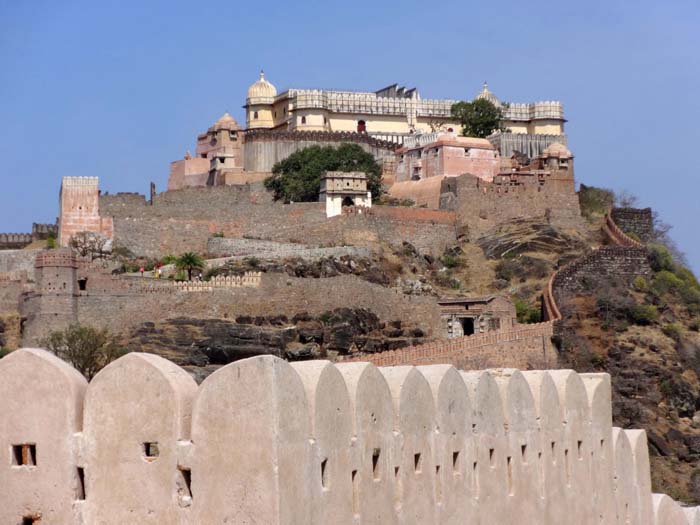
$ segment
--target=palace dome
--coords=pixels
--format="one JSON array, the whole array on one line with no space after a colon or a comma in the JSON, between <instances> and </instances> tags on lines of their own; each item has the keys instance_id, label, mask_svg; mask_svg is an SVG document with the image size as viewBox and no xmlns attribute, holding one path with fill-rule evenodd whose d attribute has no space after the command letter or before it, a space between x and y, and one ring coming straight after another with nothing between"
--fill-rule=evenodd
<instances>
[{"instance_id":1,"label":"palace dome","mask_svg":"<svg viewBox=\"0 0 700 525\"><path fill-rule=\"evenodd\" d=\"M502 105L500 101L488 88L488 85L485 81L483 84L482 90L473 100L478 100L483 99L488 101L498 107Z\"/></svg>"},{"instance_id":2,"label":"palace dome","mask_svg":"<svg viewBox=\"0 0 700 525\"><path fill-rule=\"evenodd\" d=\"M274 85L272 84L264 78L264 72L261 71L259 80L258 80L249 87L247 94L247 99L273 98L277 95L277 91Z\"/></svg>"},{"instance_id":3,"label":"palace dome","mask_svg":"<svg viewBox=\"0 0 700 525\"><path fill-rule=\"evenodd\" d=\"M229 130L240 130L242 129L233 117L226 111L213 125L208 131Z\"/></svg>"},{"instance_id":4,"label":"palace dome","mask_svg":"<svg viewBox=\"0 0 700 525\"><path fill-rule=\"evenodd\" d=\"M543 152L541 156L546 158L549 157L564 158L566 159L573 158L573 155L569 149L564 145L560 143L551 143Z\"/></svg>"}]
</instances>

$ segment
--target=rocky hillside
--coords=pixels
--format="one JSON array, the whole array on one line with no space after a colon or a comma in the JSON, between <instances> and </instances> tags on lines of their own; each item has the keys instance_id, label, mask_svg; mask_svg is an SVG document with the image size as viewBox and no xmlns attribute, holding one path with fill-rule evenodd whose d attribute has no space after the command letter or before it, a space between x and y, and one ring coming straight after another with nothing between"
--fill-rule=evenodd
<instances>
[{"instance_id":1,"label":"rocky hillside","mask_svg":"<svg viewBox=\"0 0 700 525\"><path fill-rule=\"evenodd\" d=\"M700 501L700 318L700 287L692 274L672 261L665 250L657 248L651 250L652 274L649 279L639 277L631 284L609 277L589 282L584 292L570 295L560 302L563 318L559 328L560 364L581 371L605 371L612 376L614 421L616 425L627 428L645 428L648 433L653 466L654 490L672 495L675 499L698 505Z\"/></svg>"},{"instance_id":2,"label":"rocky hillside","mask_svg":"<svg viewBox=\"0 0 700 525\"><path fill-rule=\"evenodd\" d=\"M189 371L199 381L224 364L256 355L270 354L292 361L321 358L333 358L338 355L347 355L358 351L367 352L378 352L423 343L425 334L418 328L407 326L398 319L387 322L381 321L371 310L339 308L314 317L302 311L290 319L285 316L252 317L242 316L235 319L211 319L177 318L154 322L147 322L123 339L123 344L131 350L151 352L166 357Z\"/></svg>"}]
</instances>

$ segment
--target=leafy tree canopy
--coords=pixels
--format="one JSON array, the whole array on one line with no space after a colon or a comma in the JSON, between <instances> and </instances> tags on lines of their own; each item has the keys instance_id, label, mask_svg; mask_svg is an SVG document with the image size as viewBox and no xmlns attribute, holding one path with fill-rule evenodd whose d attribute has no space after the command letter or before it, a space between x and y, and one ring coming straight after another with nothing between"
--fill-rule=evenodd
<instances>
[{"instance_id":1,"label":"leafy tree canopy","mask_svg":"<svg viewBox=\"0 0 700 525\"><path fill-rule=\"evenodd\" d=\"M126 350L118 345L114 337L106 330L98 330L91 327L74 324L63 330L51 332L48 337L41 341L40 345L69 363L86 377L90 381L98 371L111 362L125 354Z\"/></svg>"},{"instance_id":2,"label":"leafy tree canopy","mask_svg":"<svg viewBox=\"0 0 700 525\"><path fill-rule=\"evenodd\" d=\"M460 122L462 128L462 132L465 136L474 137L485 138L497 131L507 131L502 122L502 110L489 101L484 99L478 99L471 102L462 101L454 104L451 109L452 117Z\"/></svg>"},{"instance_id":3,"label":"leafy tree canopy","mask_svg":"<svg viewBox=\"0 0 700 525\"><path fill-rule=\"evenodd\" d=\"M372 192L373 198L377 198L381 193L381 168L372 155L361 148L358 144L350 143L343 143L339 147L314 145L295 152L287 158L275 164L272 170L273 174L264 181L267 189L272 191L276 200L282 199L286 201L305 202L317 201L319 197L321 176L326 171L341 171L345 172L358 171L367 173L368 190Z\"/></svg>"}]
</instances>

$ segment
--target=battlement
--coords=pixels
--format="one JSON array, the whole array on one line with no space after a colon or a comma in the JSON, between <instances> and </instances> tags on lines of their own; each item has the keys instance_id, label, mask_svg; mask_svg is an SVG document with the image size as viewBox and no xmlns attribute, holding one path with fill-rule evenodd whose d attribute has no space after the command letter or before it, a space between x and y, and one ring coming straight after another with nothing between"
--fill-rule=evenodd
<instances>
[{"instance_id":1,"label":"battlement","mask_svg":"<svg viewBox=\"0 0 700 525\"><path fill-rule=\"evenodd\" d=\"M36 255L35 264L35 268L59 267L68 268L78 268L78 263L77 259L70 249L57 249L53 250L47 250L41 251Z\"/></svg>"},{"instance_id":2,"label":"battlement","mask_svg":"<svg viewBox=\"0 0 700 525\"><path fill-rule=\"evenodd\" d=\"M606 374L578 374L570 370L520 372L514 369L462 372L448 365L378 368L365 362L334 365L324 360L291 364L271 356L247 359L222 367L198 386L184 370L153 354L131 353L108 365L89 383L69 365L41 349L21 349L0 360L0 482L3 492L0 521L13 524L33 515L52 523L247 523L253 515L257 523L274 524L383 523L511 523L514 515L522 523L561 524L574 517L579 524L616 523L688 525L697 510L681 508L667 496L652 496L648 452L645 431L612 428L610 377Z\"/></svg>"},{"instance_id":3,"label":"battlement","mask_svg":"<svg viewBox=\"0 0 700 525\"><path fill-rule=\"evenodd\" d=\"M0 233L0 249L20 249L30 244L33 240L32 234L24 233Z\"/></svg>"},{"instance_id":4,"label":"battlement","mask_svg":"<svg viewBox=\"0 0 700 525\"><path fill-rule=\"evenodd\" d=\"M188 292L211 292L217 289L225 289L247 287L260 287L262 276L262 272L245 272L244 274L231 276L217 276L213 277L208 281L176 281L135 278L121 278L122 282L127 289L137 293L165 293Z\"/></svg>"},{"instance_id":5,"label":"battlement","mask_svg":"<svg viewBox=\"0 0 700 525\"><path fill-rule=\"evenodd\" d=\"M542 101L531 103L509 103L503 110L503 114L504 120L519 121L530 121L536 119L547 119L564 120L564 113L563 104L558 101Z\"/></svg>"},{"instance_id":6,"label":"battlement","mask_svg":"<svg viewBox=\"0 0 700 525\"><path fill-rule=\"evenodd\" d=\"M81 187L98 188L98 177L84 177L80 176L76 177L67 176L62 178L62 187Z\"/></svg>"}]
</instances>

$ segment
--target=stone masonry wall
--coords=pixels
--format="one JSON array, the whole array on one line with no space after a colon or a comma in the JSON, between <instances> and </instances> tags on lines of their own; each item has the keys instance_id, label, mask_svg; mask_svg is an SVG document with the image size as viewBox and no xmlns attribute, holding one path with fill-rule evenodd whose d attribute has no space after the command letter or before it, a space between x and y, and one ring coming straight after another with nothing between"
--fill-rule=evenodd
<instances>
[{"instance_id":1,"label":"stone masonry wall","mask_svg":"<svg viewBox=\"0 0 700 525\"><path fill-rule=\"evenodd\" d=\"M553 225L562 228L575 228L581 225L580 208L575 190L573 177L549 178L540 182L537 177L521 178L522 184L513 185L489 183L471 175L463 175L459 177L450 177L443 180L441 203L441 209L454 209L457 213L458 225L468 227L470 237L475 238L498 225L511 220L526 218L545 218Z\"/></svg>"},{"instance_id":2,"label":"stone masonry wall","mask_svg":"<svg viewBox=\"0 0 700 525\"><path fill-rule=\"evenodd\" d=\"M220 186L208 188L189 188L156 195L151 206L144 197L131 194L103 195L100 200L101 213L114 217L114 244L130 248L136 255L161 256L169 253L177 254L187 251L206 252L209 236L220 231L227 237L247 237L285 242L303 242L311 246L348 245L370 246L385 243L400 246L403 240L409 239L423 252L441 256L444 248L455 241L454 214L449 212L402 208L374 207L369 214L351 214L327 219L323 203L302 203L284 204L272 201L270 195L259 185L252 184L243 186Z\"/></svg>"},{"instance_id":3,"label":"stone masonry wall","mask_svg":"<svg viewBox=\"0 0 700 525\"><path fill-rule=\"evenodd\" d=\"M580 374L567 370L521 372L511 369L463 373L448 365L377 368L367 363L331 364L323 360L290 364L271 356L250 358L225 366L198 385L183 369L153 354L131 353L108 365L89 382L67 364L44 350L22 349L0 360L0 522L5 523L41 522L66 524L261 523L270 525L374 523L512 523L555 525L574 521L579 524L694 525L698 509L683 509L669 497L651 494L650 468L645 431L612 428L610 377L606 374Z\"/></svg>"},{"instance_id":4,"label":"stone masonry wall","mask_svg":"<svg viewBox=\"0 0 700 525\"><path fill-rule=\"evenodd\" d=\"M642 243L646 243L652 240L653 234L653 220L651 208L640 209L630 208L613 208L611 211L611 216L613 220L623 232L637 236Z\"/></svg>"},{"instance_id":5,"label":"stone masonry wall","mask_svg":"<svg viewBox=\"0 0 700 525\"><path fill-rule=\"evenodd\" d=\"M549 322L532 325L521 325L509 330L477 334L369 355L362 355L350 358L344 361L368 361L378 366L427 365L439 363L447 363L464 370L489 368L512 367L524 369L537 369L557 366L557 356L551 341L554 326Z\"/></svg>"},{"instance_id":6,"label":"stone masonry wall","mask_svg":"<svg viewBox=\"0 0 700 525\"><path fill-rule=\"evenodd\" d=\"M244 170L251 172L271 172L274 164L288 157L295 152L310 146L338 146L343 143L351 142L359 144L366 151L371 154L379 161L385 158L393 158L395 149L399 145L375 139L367 135L355 133L309 132L281 132L265 130L250 130L245 133L244 154Z\"/></svg>"},{"instance_id":7,"label":"stone masonry wall","mask_svg":"<svg viewBox=\"0 0 700 525\"><path fill-rule=\"evenodd\" d=\"M32 235L27 233L0 233L0 250L16 250L21 249L30 244L33 240Z\"/></svg>"},{"instance_id":8,"label":"stone masonry wall","mask_svg":"<svg viewBox=\"0 0 700 525\"><path fill-rule=\"evenodd\" d=\"M316 248L310 248L302 244L277 242L253 239L212 237L207 241L207 253L214 257L253 257L265 259L301 258L307 260L316 260L327 257L353 256L358 257L370 257L372 252L366 248L347 246Z\"/></svg>"},{"instance_id":9,"label":"stone masonry wall","mask_svg":"<svg viewBox=\"0 0 700 525\"><path fill-rule=\"evenodd\" d=\"M76 298L77 320L83 324L107 329L116 334L127 333L144 322L184 316L195 318L235 318L242 315L255 316L285 315L290 318L302 311L317 316L341 306L349 308L366 308L384 320L401 319L420 328L428 335L433 335L433 328L439 326L440 312L436 300L431 297L411 296L371 283L352 275L316 279L290 277L284 274L262 274L259 288L249 287L221 289L198 293L177 292L165 294L159 293L133 293L119 284L120 280L107 276L101 279L90 277L85 291ZM59 318L54 322L44 316L40 326L31 325L43 303L40 295L30 295L24 300L23 311L27 320L25 345L35 344L50 331L65 328L65 322Z\"/></svg>"},{"instance_id":10,"label":"stone masonry wall","mask_svg":"<svg viewBox=\"0 0 700 525\"><path fill-rule=\"evenodd\" d=\"M625 279L630 282L637 276L649 276L651 273L646 248L631 248L616 246L607 246L592 251L576 260L556 273L552 282L552 288L556 302L560 302L560 298L563 294L572 293L579 293L585 290L587 282L605 277L617 277Z\"/></svg>"},{"instance_id":11,"label":"stone masonry wall","mask_svg":"<svg viewBox=\"0 0 700 525\"><path fill-rule=\"evenodd\" d=\"M21 281L14 281L0 279L0 316L18 312L19 308L19 298L23 287Z\"/></svg>"},{"instance_id":12,"label":"stone masonry wall","mask_svg":"<svg viewBox=\"0 0 700 525\"><path fill-rule=\"evenodd\" d=\"M31 274L33 273L35 257L42 250L4 250L0 252L0 274L24 272Z\"/></svg>"}]
</instances>

